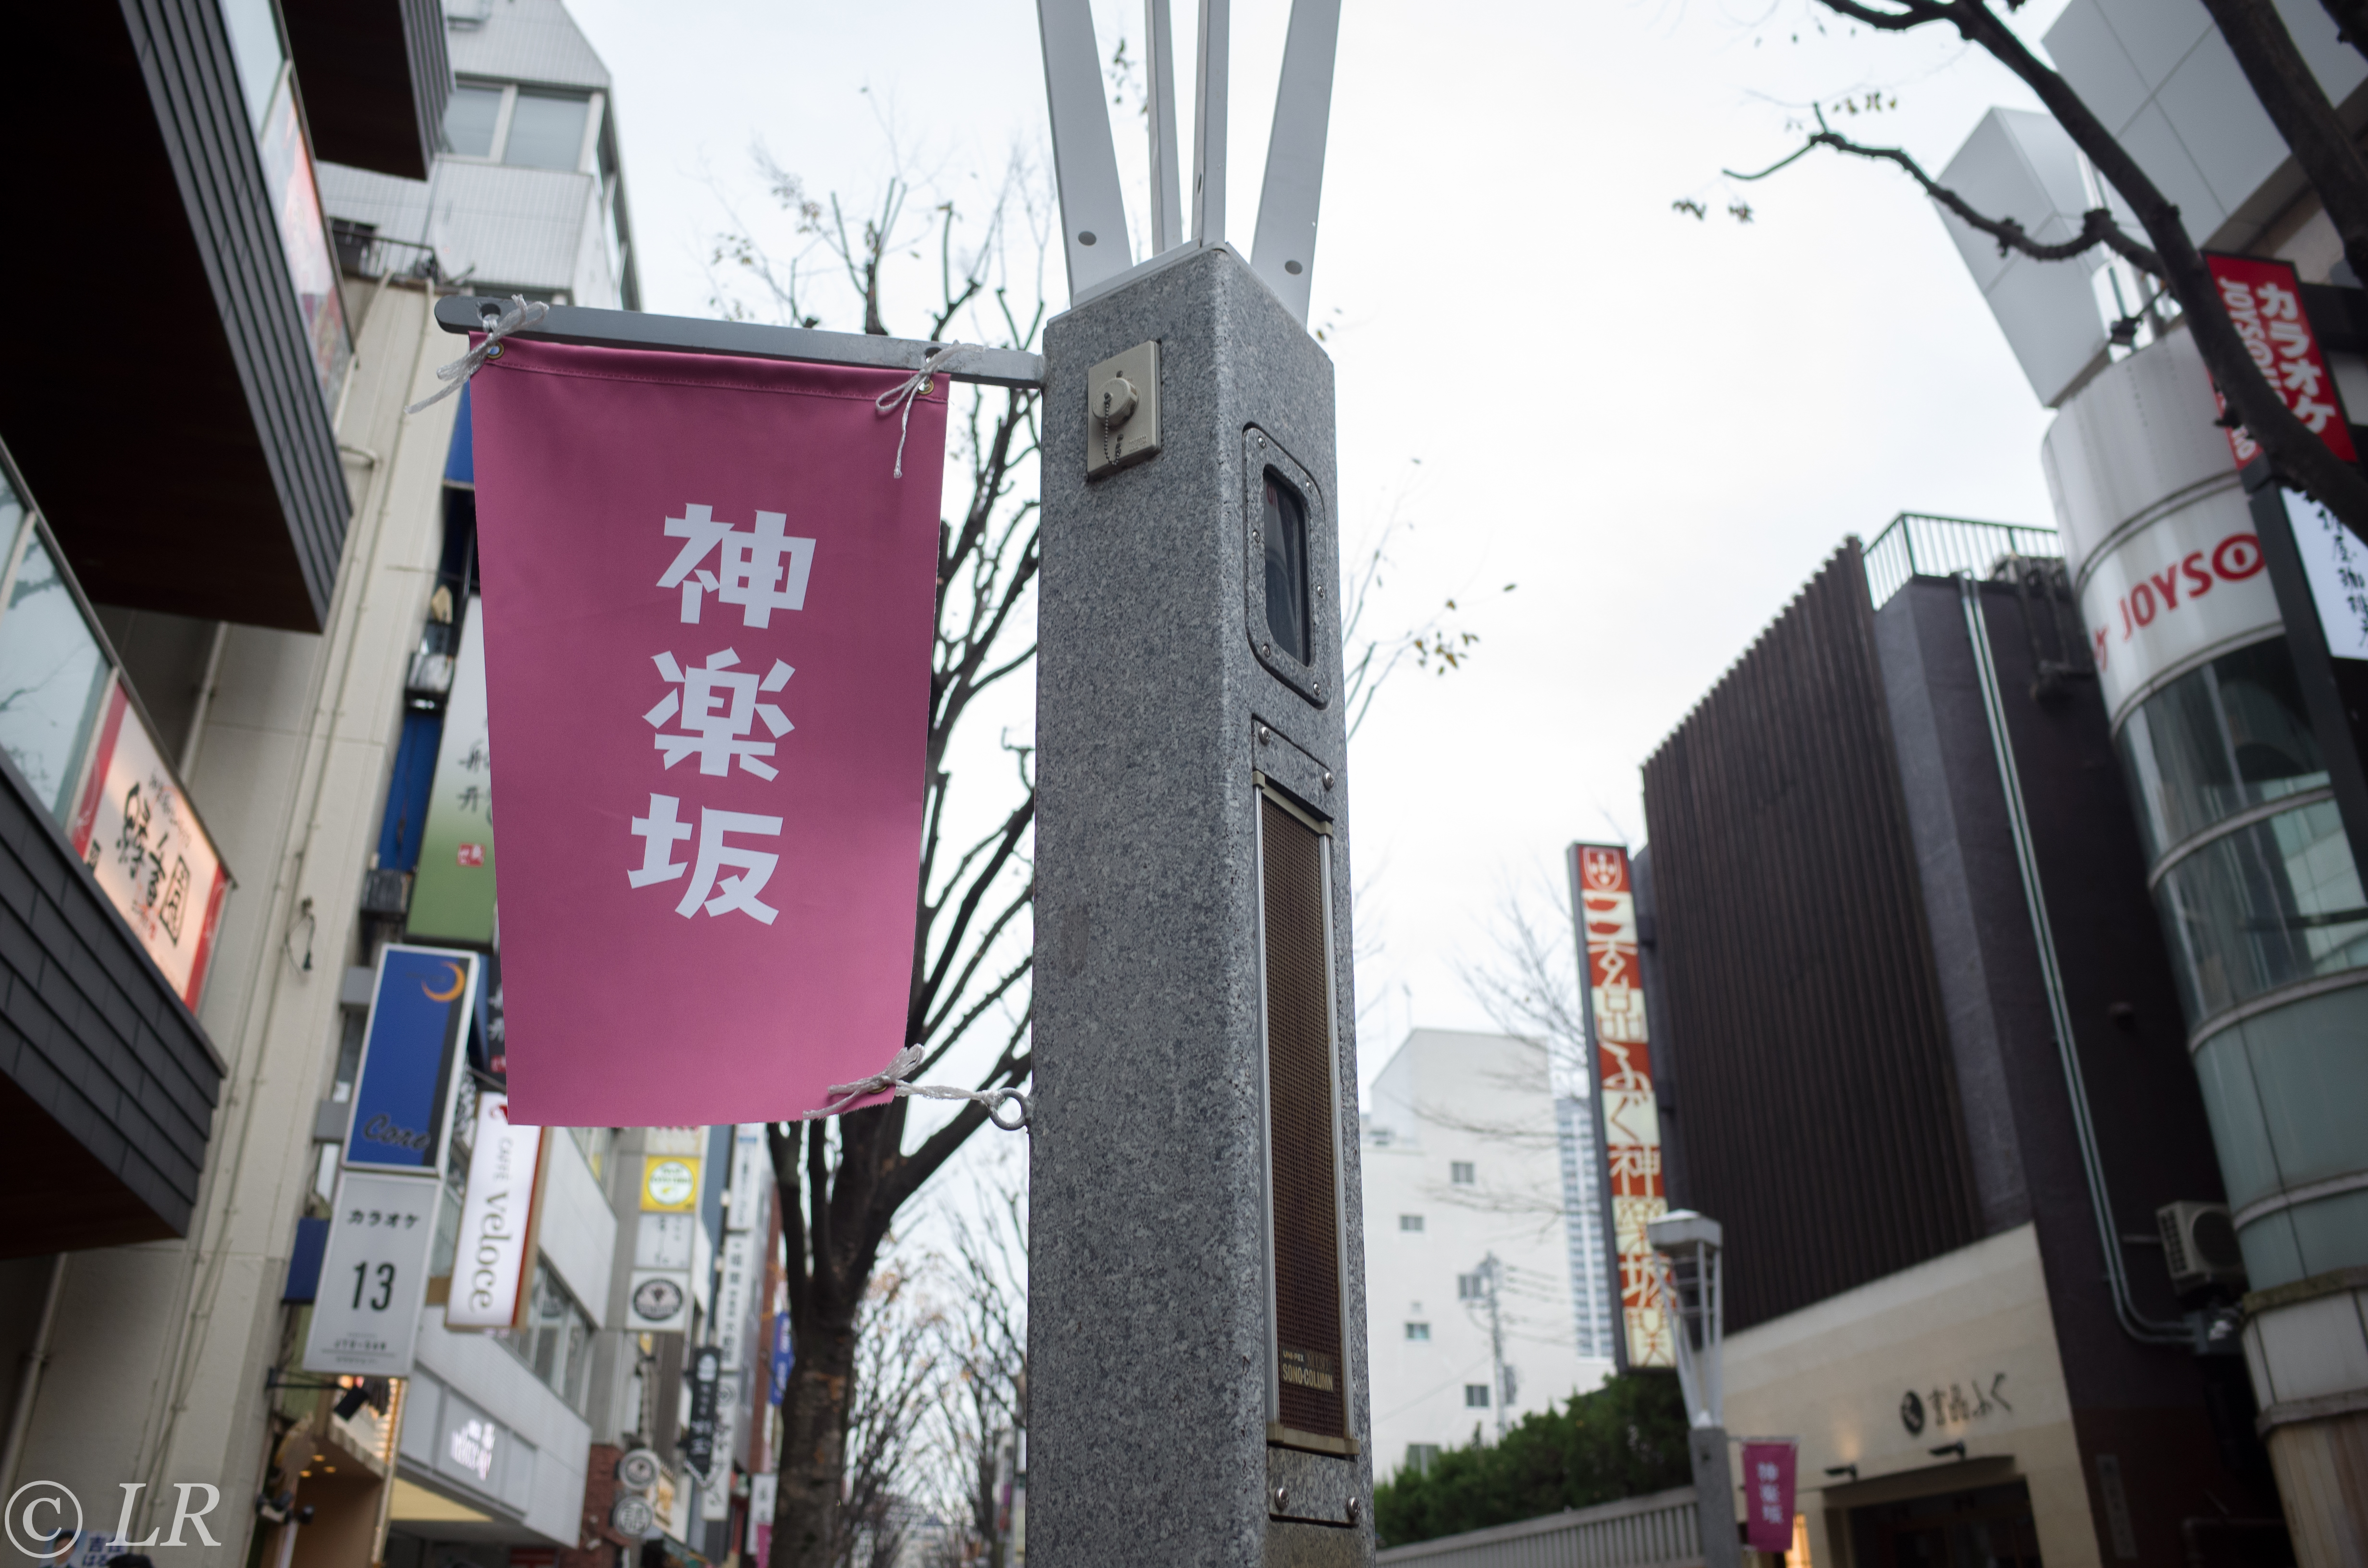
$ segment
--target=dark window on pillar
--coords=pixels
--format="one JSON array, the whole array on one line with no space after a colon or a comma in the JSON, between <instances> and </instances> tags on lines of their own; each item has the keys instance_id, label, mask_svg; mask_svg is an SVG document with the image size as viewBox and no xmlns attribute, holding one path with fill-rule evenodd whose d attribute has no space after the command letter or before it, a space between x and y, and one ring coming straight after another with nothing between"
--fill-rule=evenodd
<instances>
[{"instance_id":1,"label":"dark window on pillar","mask_svg":"<svg viewBox=\"0 0 2368 1568\"><path fill-rule=\"evenodd\" d=\"M1324 836L1293 812L1261 793L1260 812L1275 1324L1280 1425L1298 1431L1327 1437L1347 1437L1329 958Z\"/></svg>"},{"instance_id":2,"label":"dark window on pillar","mask_svg":"<svg viewBox=\"0 0 2368 1568\"><path fill-rule=\"evenodd\" d=\"M1311 664L1307 528L1305 501L1270 469L1265 474L1262 532L1265 554L1267 625L1275 646L1304 665Z\"/></svg>"}]
</instances>

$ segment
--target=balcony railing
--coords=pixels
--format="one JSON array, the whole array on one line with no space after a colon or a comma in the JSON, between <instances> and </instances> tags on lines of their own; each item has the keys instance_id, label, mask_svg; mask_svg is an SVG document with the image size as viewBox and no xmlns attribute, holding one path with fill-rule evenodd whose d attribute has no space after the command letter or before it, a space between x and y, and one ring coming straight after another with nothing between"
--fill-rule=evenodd
<instances>
[{"instance_id":1,"label":"balcony railing","mask_svg":"<svg viewBox=\"0 0 2368 1568\"><path fill-rule=\"evenodd\" d=\"M1997 575L1999 566L2015 558L2061 556L2060 540L2055 529L1902 512L1861 551L1873 607L1879 609L1914 576L1969 574L1980 579Z\"/></svg>"}]
</instances>

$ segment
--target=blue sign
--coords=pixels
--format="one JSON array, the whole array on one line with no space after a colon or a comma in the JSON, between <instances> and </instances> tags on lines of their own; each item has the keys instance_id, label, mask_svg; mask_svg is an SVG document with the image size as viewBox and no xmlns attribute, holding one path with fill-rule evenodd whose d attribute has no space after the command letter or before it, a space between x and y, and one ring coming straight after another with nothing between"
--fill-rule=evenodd
<instances>
[{"instance_id":1,"label":"blue sign","mask_svg":"<svg viewBox=\"0 0 2368 1568\"><path fill-rule=\"evenodd\" d=\"M441 1175L448 1143L448 1123L463 1039L475 1010L481 959L470 951L391 946L383 950L357 1083L344 1157L347 1166L425 1175Z\"/></svg>"},{"instance_id":2,"label":"blue sign","mask_svg":"<svg viewBox=\"0 0 2368 1568\"><path fill-rule=\"evenodd\" d=\"M791 1373L794 1364L794 1352L790 1314L785 1312L776 1314L770 1371L769 1403L777 1407L783 1403Z\"/></svg>"}]
</instances>

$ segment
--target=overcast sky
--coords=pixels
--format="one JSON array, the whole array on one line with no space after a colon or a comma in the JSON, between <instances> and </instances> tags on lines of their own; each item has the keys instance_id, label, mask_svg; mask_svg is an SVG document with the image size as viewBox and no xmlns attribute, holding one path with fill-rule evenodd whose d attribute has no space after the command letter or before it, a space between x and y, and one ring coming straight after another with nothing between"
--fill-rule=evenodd
<instances>
[{"instance_id":1,"label":"overcast sky","mask_svg":"<svg viewBox=\"0 0 2368 1568\"><path fill-rule=\"evenodd\" d=\"M1341 513L1351 549L1403 516L1374 629L1416 625L1452 594L1479 641L1469 665L1440 679L1402 672L1354 744L1351 772L1360 895L1363 1074L1369 1080L1410 1026L1486 1027L1455 966L1487 960L1491 915L1509 887L1542 884L1572 838L1646 840L1639 766L1850 532L1869 539L1902 509L2053 526L2037 452L2049 415L2038 406L1932 210L1896 171L1820 153L1758 187L1726 186L1719 166L1761 167L1795 146L1807 103L1880 96L1885 111L1842 120L1860 138L1904 144L1937 171L1992 105L2036 106L2021 85L1953 39L1856 37L1804 0L1455 6L1349 0L1345 8L1313 302L1338 367ZM874 192L899 159L934 195L982 209L1014 152L1042 157L1048 137L1033 6L1012 0L822 4L807 0L567 0L612 71L647 309L708 314L712 235L764 206L748 153L759 141L814 194ZM1231 236L1245 244L1252 224L1287 0L1235 0ZM1141 6L1096 0L1102 51L1140 55ZM1121 111L1121 156L1140 173L1141 119ZM2032 0L2017 25L2036 40L2063 0ZM1192 0L1177 0L1179 52L1190 62ZM850 325L844 298L823 295L825 325ZM1672 212L1677 198L1704 201L1705 222ZM1048 275L1056 310L1066 299L1057 256ZM1748 225L1724 212L1737 195L1754 209Z\"/></svg>"}]
</instances>

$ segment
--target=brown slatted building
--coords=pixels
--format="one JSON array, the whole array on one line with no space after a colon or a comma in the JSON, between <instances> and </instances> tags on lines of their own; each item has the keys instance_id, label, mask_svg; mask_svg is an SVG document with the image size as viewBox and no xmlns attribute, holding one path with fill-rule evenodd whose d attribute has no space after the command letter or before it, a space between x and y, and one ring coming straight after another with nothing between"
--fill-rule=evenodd
<instances>
[{"instance_id":1,"label":"brown slatted building","mask_svg":"<svg viewBox=\"0 0 2368 1568\"><path fill-rule=\"evenodd\" d=\"M2177 1331L2183 1318L2154 1234L2156 1208L2175 1199L2218 1200L2220 1182L2107 720L2055 562L1977 585L1974 610L1960 578L1913 576L1876 606L1858 540L1850 540L1647 760L1644 774L1650 845L1636 857L1639 920L1672 1206L1701 1210L1725 1226L1730 1430L1801 1433L1802 1505L1820 1567L1880 1568L1930 1557L1929 1529L1981 1528L1995 1557L2169 1561L2188 1550L2179 1524L2207 1495L2236 1516L2276 1517L2237 1358L2134 1338L2118 1317L2043 971L1975 640L1977 623L1993 669L2001 743L2014 761L2114 1233L2134 1315Z\"/></svg>"}]
</instances>

